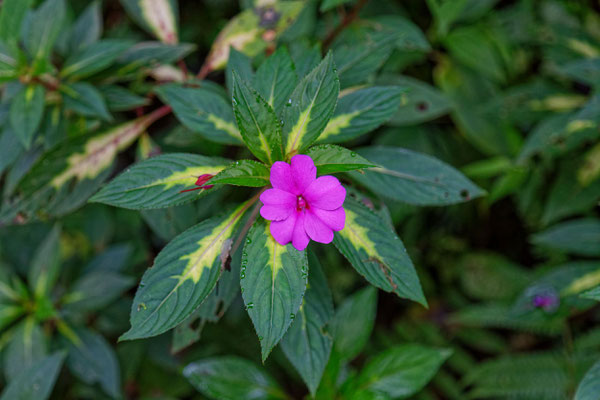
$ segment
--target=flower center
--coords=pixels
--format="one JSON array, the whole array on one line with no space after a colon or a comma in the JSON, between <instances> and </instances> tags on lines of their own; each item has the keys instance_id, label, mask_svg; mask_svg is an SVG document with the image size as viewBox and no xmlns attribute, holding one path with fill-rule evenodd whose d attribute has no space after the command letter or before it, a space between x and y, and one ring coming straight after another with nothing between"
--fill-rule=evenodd
<instances>
[{"instance_id":1,"label":"flower center","mask_svg":"<svg viewBox=\"0 0 600 400\"><path fill-rule=\"evenodd\" d=\"M297 211L302 211L309 208L309 204L306 201L302 196L297 196Z\"/></svg>"}]
</instances>

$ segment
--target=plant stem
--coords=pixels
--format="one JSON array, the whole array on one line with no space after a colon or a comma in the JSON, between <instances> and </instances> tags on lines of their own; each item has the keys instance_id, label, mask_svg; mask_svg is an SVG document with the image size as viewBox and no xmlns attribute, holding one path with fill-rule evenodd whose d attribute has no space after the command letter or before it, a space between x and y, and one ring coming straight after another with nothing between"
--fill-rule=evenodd
<instances>
[{"instance_id":1,"label":"plant stem","mask_svg":"<svg viewBox=\"0 0 600 400\"><path fill-rule=\"evenodd\" d=\"M323 48L324 50L328 49L333 42L342 31L357 18L360 11L366 4L368 0L359 0L350 12L346 14L338 26L332 31L328 35L323 42Z\"/></svg>"}]
</instances>

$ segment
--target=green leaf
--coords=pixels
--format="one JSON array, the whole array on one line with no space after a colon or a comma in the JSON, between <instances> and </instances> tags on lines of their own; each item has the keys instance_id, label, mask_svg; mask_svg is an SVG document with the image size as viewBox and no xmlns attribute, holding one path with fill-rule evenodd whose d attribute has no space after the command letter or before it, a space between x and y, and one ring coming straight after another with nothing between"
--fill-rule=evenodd
<instances>
[{"instance_id":1,"label":"green leaf","mask_svg":"<svg viewBox=\"0 0 600 400\"><path fill-rule=\"evenodd\" d=\"M253 225L248 234L243 252L242 265L240 274L242 295L248 313L252 321L261 345L263 363L290 326L300 307L306 287L308 272L308 265L305 253L297 250L290 244L282 247L272 238L268 224L261 219Z\"/></svg>"},{"instance_id":2,"label":"green leaf","mask_svg":"<svg viewBox=\"0 0 600 400\"><path fill-rule=\"evenodd\" d=\"M598 361L589 369L582 380L579 384L577 390L575 394L574 400L598 400L600 397L600 361Z\"/></svg>"},{"instance_id":3,"label":"green leaf","mask_svg":"<svg viewBox=\"0 0 600 400\"><path fill-rule=\"evenodd\" d=\"M300 152L316 140L325 128L335 109L339 92L339 82L331 53L329 53L321 63L310 73L301 80L292 93L290 97L291 102L287 102L283 112L283 136L285 144L285 153L290 154L295 151Z\"/></svg>"},{"instance_id":4,"label":"green leaf","mask_svg":"<svg viewBox=\"0 0 600 400\"><path fill-rule=\"evenodd\" d=\"M164 43L171 44L176 44L178 41L178 31L177 27L178 21L178 6L176 0L121 0L121 4L123 5L127 12L137 23Z\"/></svg>"},{"instance_id":5,"label":"green leaf","mask_svg":"<svg viewBox=\"0 0 600 400\"><path fill-rule=\"evenodd\" d=\"M241 136L235 122L231 106L222 97L207 89L199 88L186 88L175 85L164 85L154 90L164 102L172 107L177 118L189 129L193 132L201 135L207 139L224 144L242 144Z\"/></svg>"},{"instance_id":6,"label":"green leaf","mask_svg":"<svg viewBox=\"0 0 600 400\"><path fill-rule=\"evenodd\" d=\"M91 84L84 82L77 82L75 83L62 85L60 89L64 94L64 107L84 116L101 118L106 121L111 121L112 117L109 112L105 101L101 93Z\"/></svg>"},{"instance_id":7,"label":"green leaf","mask_svg":"<svg viewBox=\"0 0 600 400\"><path fill-rule=\"evenodd\" d=\"M65 79L72 80L77 80L91 76L111 66L117 59L123 53L132 46L132 42L127 40L111 39L105 39L91 44L83 48L69 57L67 59L60 72L60 76Z\"/></svg>"},{"instance_id":8,"label":"green leaf","mask_svg":"<svg viewBox=\"0 0 600 400\"><path fill-rule=\"evenodd\" d=\"M0 400L45 400L49 398L63 363L64 357L64 353L56 353L37 362L30 367L24 370L11 382L7 386L1 396Z\"/></svg>"},{"instance_id":9,"label":"green leaf","mask_svg":"<svg viewBox=\"0 0 600 400\"><path fill-rule=\"evenodd\" d=\"M271 2L263 7L245 10L230 20L226 26L222 29L213 44L210 52L206 60L204 68L209 71L225 68L229 57L229 49L232 47L252 58L263 52L270 43L262 38L267 30L276 35L271 41L276 41L280 34L293 24L305 5L304 1L286 1L282 2Z\"/></svg>"},{"instance_id":10,"label":"green leaf","mask_svg":"<svg viewBox=\"0 0 600 400\"><path fill-rule=\"evenodd\" d=\"M207 174L216 175L226 167L229 161L222 159L182 153L175 153L156 156L137 163L107 184L89 200L93 202L97 202L130 209L144 209L170 207L192 201L211 191L211 190L198 190L185 192L181 190L193 189L199 176Z\"/></svg>"},{"instance_id":11,"label":"green leaf","mask_svg":"<svg viewBox=\"0 0 600 400\"><path fill-rule=\"evenodd\" d=\"M23 88L15 97L12 101L9 118L12 129L26 149L31 145L32 140L40 125L42 120L44 109L45 90L43 86L33 84Z\"/></svg>"},{"instance_id":12,"label":"green leaf","mask_svg":"<svg viewBox=\"0 0 600 400\"><path fill-rule=\"evenodd\" d=\"M0 330L3 329L11 324L25 313L25 311L23 307L19 305L3 305L0 308Z\"/></svg>"},{"instance_id":13,"label":"green leaf","mask_svg":"<svg viewBox=\"0 0 600 400\"><path fill-rule=\"evenodd\" d=\"M67 346L69 353L66 362L70 372L88 385L99 384L104 392L113 398L121 398L121 381L119 363L113 349L101 335L85 329L78 329L75 333L77 339L76 343L69 341Z\"/></svg>"},{"instance_id":14,"label":"green leaf","mask_svg":"<svg viewBox=\"0 0 600 400\"><path fill-rule=\"evenodd\" d=\"M19 212L25 220L42 215L62 215L82 205L94 193L109 174L115 158L118 152L128 147L149 125L162 116L164 111L160 110L94 135L81 135L67 140L40 158L19 183L13 198L0 209L0 222L10 222Z\"/></svg>"},{"instance_id":15,"label":"green leaf","mask_svg":"<svg viewBox=\"0 0 600 400\"><path fill-rule=\"evenodd\" d=\"M44 296L48 296L53 288L58 278L60 271L60 238L61 230L59 226L54 226L53 228L35 252L28 273L28 282L31 290L37 298Z\"/></svg>"},{"instance_id":16,"label":"green leaf","mask_svg":"<svg viewBox=\"0 0 600 400\"><path fill-rule=\"evenodd\" d=\"M582 293L580 296L584 298L595 300L600 302L600 286L597 287L589 290Z\"/></svg>"},{"instance_id":17,"label":"green leaf","mask_svg":"<svg viewBox=\"0 0 600 400\"><path fill-rule=\"evenodd\" d=\"M87 312L100 310L112 303L120 297L136 283L131 277L125 276L115 271L105 270L91 270L75 281L69 291L63 296L62 301L63 307L66 311L73 312Z\"/></svg>"},{"instance_id":18,"label":"green leaf","mask_svg":"<svg viewBox=\"0 0 600 400\"><path fill-rule=\"evenodd\" d=\"M12 335L12 339L8 344L4 352L3 360L4 372L7 382L11 382L23 371L28 369L45 357L47 350L46 339L41 329L36 323L34 317L29 317L18 325Z\"/></svg>"},{"instance_id":19,"label":"green leaf","mask_svg":"<svg viewBox=\"0 0 600 400\"><path fill-rule=\"evenodd\" d=\"M407 398L418 392L431 380L445 360L450 356L452 350L431 348L413 344L404 344L385 351L376 356L363 367L353 383L356 398L360 398L361 391L366 391L391 398Z\"/></svg>"},{"instance_id":20,"label":"green leaf","mask_svg":"<svg viewBox=\"0 0 600 400\"><path fill-rule=\"evenodd\" d=\"M114 111L126 111L149 105L150 100L144 97L138 95L127 89L117 85L104 85L97 88L105 99L109 110Z\"/></svg>"},{"instance_id":21,"label":"green leaf","mask_svg":"<svg viewBox=\"0 0 600 400\"><path fill-rule=\"evenodd\" d=\"M243 82L234 70L233 89L233 108L237 123L244 141L252 153L259 159L270 165L275 161L283 160L281 132L281 126L274 111L264 99L253 89Z\"/></svg>"},{"instance_id":22,"label":"green leaf","mask_svg":"<svg viewBox=\"0 0 600 400\"><path fill-rule=\"evenodd\" d=\"M345 4L350 3L354 0L323 0L320 7L320 11L322 12L326 12L332 9Z\"/></svg>"},{"instance_id":23,"label":"green leaf","mask_svg":"<svg viewBox=\"0 0 600 400\"><path fill-rule=\"evenodd\" d=\"M332 321L331 328L334 335L334 352L343 360L349 361L357 356L368 342L370 336L374 325L377 308L377 290L369 286L357 292L345 299L337 311Z\"/></svg>"},{"instance_id":24,"label":"green leaf","mask_svg":"<svg viewBox=\"0 0 600 400\"><path fill-rule=\"evenodd\" d=\"M463 202L482 196L484 192L456 169L432 157L405 149L379 146L360 148L356 152L381 167L366 170L364 174L352 173L352 177L360 183L379 195L395 200L410 204L421 205L445 205Z\"/></svg>"},{"instance_id":25,"label":"green leaf","mask_svg":"<svg viewBox=\"0 0 600 400\"><path fill-rule=\"evenodd\" d=\"M230 53L226 68L226 86L230 95L233 91L234 85L234 77L233 75L234 71L246 82L252 82L254 71L252 65L252 61L249 57L232 47Z\"/></svg>"},{"instance_id":26,"label":"green leaf","mask_svg":"<svg viewBox=\"0 0 600 400\"><path fill-rule=\"evenodd\" d=\"M235 162L227 167L210 180L209 184L228 184L240 186L261 187L270 185L270 170L265 164L251 160L241 160Z\"/></svg>"},{"instance_id":27,"label":"green leaf","mask_svg":"<svg viewBox=\"0 0 600 400\"><path fill-rule=\"evenodd\" d=\"M346 141L372 131L390 119L398 110L401 104L406 101L407 94L401 86L376 86L374 87L349 89L341 92L335 112L325 128L318 138L318 142L334 143Z\"/></svg>"},{"instance_id":28,"label":"green leaf","mask_svg":"<svg viewBox=\"0 0 600 400\"><path fill-rule=\"evenodd\" d=\"M14 53L8 46L1 42L0 43L0 83L13 80L18 77L18 72L17 70L18 66L17 57L15 57Z\"/></svg>"},{"instance_id":29,"label":"green leaf","mask_svg":"<svg viewBox=\"0 0 600 400\"><path fill-rule=\"evenodd\" d=\"M102 35L103 26L101 5L99 0L93 0L86 8L76 20L70 30L68 40L69 55L98 41Z\"/></svg>"},{"instance_id":30,"label":"green leaf","mask_svg":"<svg viewBox=\"0 0 600 400\"><path fill-rule=\"evenodd\" d=\"M194 362L185 367L183 374L194 387L204 395L212 399L227 400L252 399L288 399L287 395L282 390L274 379L264 371L251 362L241 358L229 356L204 359Z\"/></svg>"},{"instance_id":31,"label":"green leaf","mask_svg":"<svg viewBox=\"0 0 600 400\"><path fill-rule=\"evenodd\" d=\"M29 30L24 39L25 45L34 61L34 65L41 66L40 62L46 62L58 37L66 18L66 6L64 0L46 0L32 14L30 23L28 24Z\"/></svg>"},{"instance_id":32,"label":"green leaf","mask_svg":"<svg viewBox=\"0 0 600 400\"><path fill-rule=\"evenodd\" d=\"M371 210L353 198L347 197L344 206L346 214L346 221L344 229L335 234L333 243L363 277L373 285L387 292L392 292L403 298L413 300L425 306L427 305L417 274L402 242L391 227Z\"/></svg>"},{"instance_id":33,"label":"green leaf","mask_svg":"<svg viewBox=\"0 0 600 400\"><path fill-rule=\"evenodd\" d=\"M557 176L554 180L544 207L544 211L541 220L544 225L550 224L563 218L581 213L591 209L596 205L600 196L600 178L586 186L581 185L578 181L577 176L578 159L568 158L561 166Z\"/></svg>"},{"instance_id":34,"label":"green leaf","mask_svg":"<svg viewBox=\"0 0 600 400\"><path fill-rule=\"evenodd\" d=\"M291 326L281 341L282 350L301 376L314 397L330 355L333 342L331 335L327 331L327 325L333 316L333 307L332 296L328 287L326 278L316 255L309 253L308 258L310 269L310 276L304 300Z\"/></svg>"},{"instance_id":35,"label":"green leaf","mask_svg":"<svg viewBox=\"0 0 600 400\"><path fill-rule=\"evenodd\" d=\"M30 8L34 0L4 0L1 5L0 10L0 40L9 43L16 43L19 39L22 23L27 12Z\"/></svg>"},{"instance_id":36,"label":"green leaf","mask_svg":"<svg viewBox=\"0 0 600 400\"><path fill-rule=\"evenodd\" d=\"M387 59L391 53L399 37L397 33L386 31L363 31L362 35L351 37L350 39L337 41L333 51L335 64L339 75L341 87L346 88L364 83L376 72Z\"/></svg>"},{"instance_id":37,"label":"green leaf","mask_svg":"<svg viewBox=\"0 0 600 400\"><path fill-rule=\"evenodd\" d=\"M425 53L431 51L431 46L422 30L414 23L410 19L397 15L381 15L368 20L376 24L383 25L384 29L391 32L391 35L396 37L395 47L401 51L414 53L421 52Z\"/></svg>"},{"instance_id":38,"label":"green leaf","mask_svg":"<svg viewBox=\"0 0 600 400\"><path fill-rule=\"evenodd\" d=\"M334 173L343 172L367 168L375 167L375 165L356 153L340 146L326 144L313 146L304 153L312 158L317 168L317 175L326 175Z\"/></svg>"},{"instance_id":39,"label":"green leaf","mask_svg":"<svg viewBox=\"0 0 600 400\"><path fill-rule=\"evenodd\" d=\"M391 119L389 124L395 126L402 126L413 125L428 121L439 117L448 113L452 106L451 102L437 89L422 81L407 76L391 75L385 75L377 81L381 83L397 85L405 90L400 108Z\"/></svg>"},{"instance_id":40,"label":"green leaf","mask_svg":"<svg viewBox=\"0 0 600 400\"><path fill-rule=\"evenodd\" d=\"M561 223L532 236L532 242L536 245L578 255L589 256L600 256L600 220L592 218L584 218Z\"/></svg>"},{"instance_id":41,"label":"green leaf","mask_svg":"<svg viewBox=\"0 0 600 400\"><path fill-rule=\"evenodd\" d=\"M289 98L297 83L298 77L292 60L286 47L280 47L265 61L264 61L258 69L254 78L254 86L257 90L275 111L279 115Z\"/></svg>"},{"instance_id":42,"label":"green leaf","mask_svg":"<svg viewBox=\"0 0 600 400\"><path fill-rule=\"evenodd\" d=\"M152 268L148 269L144 275L134 299L131 311L131 329L121 336L120 340L130 340L155 336L167 331L187 319L215 287L232 243L234 229L246 210L252 204L246 203L229 214L208 219L179 235L158 254Z\"/></svg>"},{"instance_id":43,"label":"green leaf","mask_svg":"<svg viewBox=\"0 0 600 400\"><path fill-rule=\"evenodd\" d=\"M13 133L12 128L8 125L6 125L0 134L0 175L17 160L24 150L19 138Z\"/></svg>"},{"instance_id":44,"label":"green leaf","mask_svg":"<svg viewBox=\"0 0 600 400\"><path fill-rule=\"evenodd\" d=\"M171 44L166 44L159 42L149 41L151 42L140 42L131 47L118 58L118 63L124 64L124 70L135 70L144 65L168 64L182 59L195 50L196 46L192 44L187 43L175 45Z\"/></svg>"},{"instance_id":45,"label":"green leaf","mask_svg":"<svg viewBox=\"0 0 600 400\"><path fill-rule=\"evenodd\" d=\"M501 55L497 49L498 37L494 38L492 35L498 36L498 32L489 32L482 26L471 25L453 30L444 40L444 44L448 49L451 55L461 63L479 72L488 78L501 83L506 80L506 72Z\"/></svg>"}]
</instances>

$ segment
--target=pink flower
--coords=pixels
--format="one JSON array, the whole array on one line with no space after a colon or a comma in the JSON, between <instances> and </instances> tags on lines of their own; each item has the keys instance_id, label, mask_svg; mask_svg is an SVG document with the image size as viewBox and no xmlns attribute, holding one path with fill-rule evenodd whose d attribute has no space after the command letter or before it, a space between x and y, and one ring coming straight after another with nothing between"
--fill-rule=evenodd
<instances>
[{"instance_id":1,"label":"pink flower","mask_svg":"<svg viewBox=\"0 0 600 400\"><path fill-rule=\"evenodd\" d=\"M280 245L285 245L291 242L297 250L304 250L311 239L321 243L330 243L333 239L333 231L339 231L343 229L345 224L345 212L342 206L347 192L336 177L330 176L322 176L316 179L316 168L312 159L306 155L295 155L291 160L291 165L285 162L278 161L273 164L270 171L270 181L273 187L265 191L260 197L263 205L259 212L266 219L271 221L270 230L273 237Z\"/></svg>"}]
</instances>

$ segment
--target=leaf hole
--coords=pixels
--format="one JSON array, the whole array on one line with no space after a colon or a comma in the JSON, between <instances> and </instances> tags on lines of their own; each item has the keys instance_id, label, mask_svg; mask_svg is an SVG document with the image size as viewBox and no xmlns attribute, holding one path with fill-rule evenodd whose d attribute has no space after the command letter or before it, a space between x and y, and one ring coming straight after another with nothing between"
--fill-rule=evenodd
<instances>
[{"instance_id":1,"label":"leaf hole","mask_svg":"<svg viewBox=\"0 0 600 400\"><path fill-rule=\"evenodd\" d=\"M422 102L417 103L416 107L418 111L422 111L421 112L427 111L427 110L429 106L427 102L422 101Z\"/></svg>"}]
</instances>

